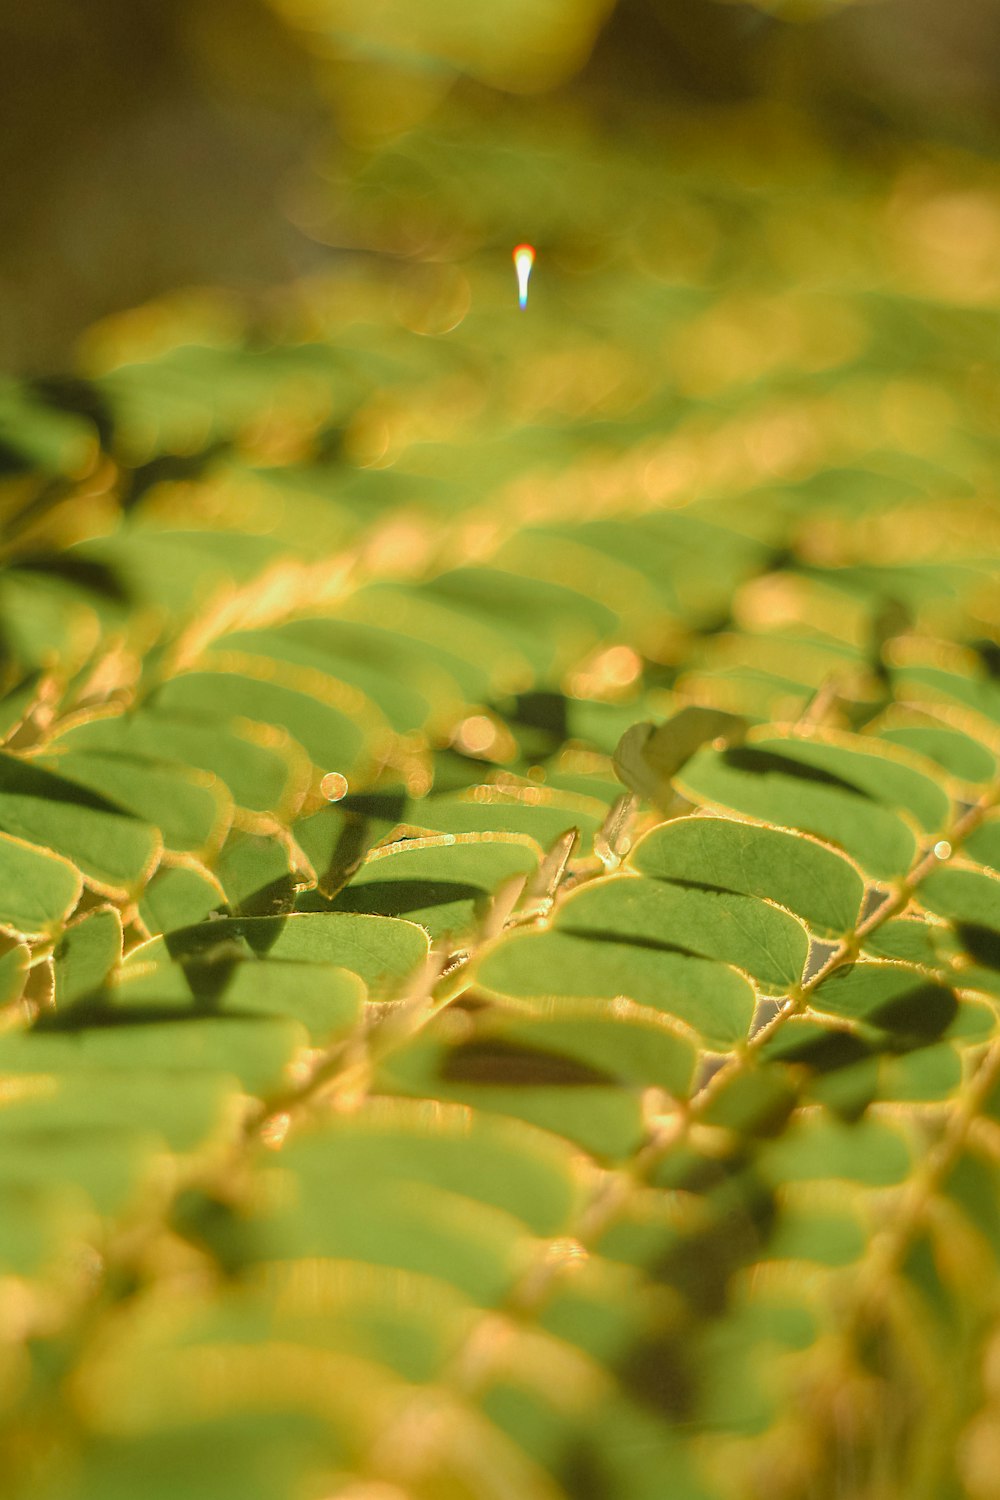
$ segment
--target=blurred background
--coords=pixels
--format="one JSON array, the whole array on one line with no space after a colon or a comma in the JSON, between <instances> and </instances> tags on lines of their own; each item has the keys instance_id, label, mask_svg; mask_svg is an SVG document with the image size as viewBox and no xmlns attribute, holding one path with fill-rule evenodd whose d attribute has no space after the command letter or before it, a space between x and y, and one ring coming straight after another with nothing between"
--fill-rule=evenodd
<instances>
[{"instance_id":1,"label":"blurred background","mask_svg":"<svg viewBox=\"0 0 1000 1500\"><path fill-rule=\"evenodd\" d=\"M720 172L746 173L756 151L794 151L805 129L856 174L892 170L904 159L932 171L944 153L964 159L992 156L1000 138L1000 8L991 0L880 0L848 5L829 0L771 0L765 5L693 0L325 0L15 0L0 9L0 368L16 375L44 375L72 368L78 337L98 319L185 286L223 287L252 306L273 285L326 270L353 255L459 260L489 237L483 221L469 223L468 194L490 197L502 167L490 153L516 135L581 130L572 149L587 155L587 130L626 146L637 121L662 132L674 164L710 152ZM983 240L983 203L952 204L928 229L930 252L960 259L957 274L987 274L962 246ZM476 131L483 151L451 202L427 130ZM384 153L411 139L360 220L349 191ZM602 213L616 214L595 185L595 202L578 206L599 239ZM770 110L766 147L753 123Z\"/></svg>"}]
</instances>

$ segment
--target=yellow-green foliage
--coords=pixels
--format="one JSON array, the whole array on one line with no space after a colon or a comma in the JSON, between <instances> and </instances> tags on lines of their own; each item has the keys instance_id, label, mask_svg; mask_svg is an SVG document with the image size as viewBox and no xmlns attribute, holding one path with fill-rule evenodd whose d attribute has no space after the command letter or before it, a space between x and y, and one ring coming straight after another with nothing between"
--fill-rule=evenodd
<instances>
[{"instance_id":1,"label":"yellow-green foliage","mask_svg":"<svg viewBox=\"0 0 1000 1500\"><path fill-rule=\"evenodd\" d=\"M697 134L637 117L614 135L545 107L456 103L360 163L337 209L356 254L247 319L228 297L181 295L94 328L73 382L4 387L0 881L0 1489L13 1500L912 1500L995 1494L1000 1157L1000 512L996 501L999 194L988 168L961 157L852 173L784 114L750 113ZM509 250L527 235L540 249L526 312L518 312Z\"/></svg>"}]
</instances>

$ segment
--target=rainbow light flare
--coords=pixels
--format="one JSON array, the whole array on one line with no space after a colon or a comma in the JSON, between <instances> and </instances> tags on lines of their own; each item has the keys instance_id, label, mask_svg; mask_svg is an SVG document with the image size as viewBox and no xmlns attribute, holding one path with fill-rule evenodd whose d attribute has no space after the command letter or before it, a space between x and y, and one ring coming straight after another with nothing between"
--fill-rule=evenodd
<instances>
[{"instance_id":1,"label":"rainbow light flare","mask_svg":"<svg viewBox=\"0 0 1000 1500\"><path fill-rule=\"evenodd\" d=\"M528 284L536 254L534 247L524 242L513 249L513 257L518 283L519 305L522 310L526 307L528 294Z\"/></svg>"}]
</instances>

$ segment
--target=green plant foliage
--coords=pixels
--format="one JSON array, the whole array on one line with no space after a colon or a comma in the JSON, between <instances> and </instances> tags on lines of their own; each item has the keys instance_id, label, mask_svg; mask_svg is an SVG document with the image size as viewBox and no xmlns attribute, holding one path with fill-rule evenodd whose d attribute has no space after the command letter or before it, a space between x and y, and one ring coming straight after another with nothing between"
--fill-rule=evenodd
<instances>
[{"instance_id":1,"label":"green plant foliage","mask_svg":"<svg viewBox=\"0 0 1000 1500\"><path fill-rule=\"evenodd\" d=\"M0 581L0 1486L12 1500L493 1500L979 1500L992 1494L1000 1323L1000 725L996 381L983 362L1000 324L989 282L940 226L961 199L984 257L1000 260L1000 185L987 167L941 150L941 177L901 162L862 174L785 122L748 110L740 157L725 129L689 148L629 114L622 137L542 104L474 103L534 54L525 92L580 62L605 9L600 4L379 6L285 0L277 7L334 55L345 99L364 58L398 80L385 130L343 186L344 238L360 253L245 319L227 302L186 322L164 304L102 324L84 345L74 401L14 380L0 388L5 534ZM528 309L518 312L508 257L526 232L541 246ZM460 73L477 79L423 125L413 123Z\"/></svg>"}]
</instances>

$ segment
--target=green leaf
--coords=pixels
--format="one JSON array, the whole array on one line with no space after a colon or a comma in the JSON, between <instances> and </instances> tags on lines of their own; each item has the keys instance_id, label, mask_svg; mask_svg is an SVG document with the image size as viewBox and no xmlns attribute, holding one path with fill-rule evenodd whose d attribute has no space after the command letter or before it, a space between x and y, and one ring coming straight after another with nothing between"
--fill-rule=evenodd
<instances>
[{"instance_id":1,"label":"green leaf","mask_svg":"<svg viewBox=\"0 0 1000 1500\"><path fill-rule=\"evenodd\" d=\"M598 1155L620 1159L639 1147L644 1131L640 1092L654 1086L674 1097L686 1097L693 1083L696 1052L690 1041L653 1012L621 1004L562 1000L557 1014L487 1016L470 1035L451 1029L447 1015L439 1027L428 1028L422 1039L382 1065L381 1086L397 1091L465 1102L479 1109L511 1115L566 1136Z\"/></svg>"},{"instance_id":2,"label":"green leaf","mask_svg":"<svg viewBox=\"0 0 1000 1500\"><path fill-rule=\"evenodd\" d=\"M947 930L920 917L903 917L886 921L877 926L864 940L864 952L875 957L899 960L931 969L939 969L944 961L940 941Z\"/></svg>"},{"instance_id":3,"label":"green leaf","mask_svg":"<svg viewBox=\"0 0 1000 1500\"><path fill-rule=\"evenodd\" d=\"M1000 969L1000 876L974 867L949 865L931 871L920 884L920 899L930 910L948 918L955 924L964 949L979 963L994 969Z\"/></svg>"},{"instance_id":4,"label":"green leaf","mask_svg":"<svg viewBox=\"0 0 1000 1500\"><path fill-rule=\"evenodd\" d=\"M336 910L371 912L404 917L423 926L433 939L447 938L456 943L472 936L481 926L489 910L491 897L506 883L527 877L537 869L540 852L527 841L508 836L446 835L439 839L418 839L387 846L373 853L332 902Z\"/></svg>"},{"instance_id":5,"label":"green leaf","mask_svg":"<svg viewBox=\"0 0 1000 1500\"><path fill-rule=\"evenodd\" d=\"M866 1240L862 1227L856 1217L845 1211L834 1213L791 1207L780 1218L777 1230L767 1245L766 1258L780 1260L804 1260L831 1266L843 1266L858 1260L864 1253Z\"/></svg>"},{"instance_id":6,"label":"green leaf","mask_svg":"<svg viewBox=\"0 0 1000 1500\"><path fill-rule=\"evenodd\" d=\"M390 629L404 639L428 646L432 660L456 661L456 670L467 702L482 702L497 693L517 690L532 679L532 671L519 642L508 641L504 627L478 618L468 611L418 591L381 583L359 590L350 602L346 615L353 622Z\"/></svg>"},{"instance_id":7,"label":"green leaf","mask_svg":"<svg viewBox=\"0 0 1000 1500\"><path fill-rule=\"evenodd\" d=\"M741 743L747 724L742 717L719 710L690 706L682 709L669 720L658 726L647 723L636 724L623 735L614 753L614 765L619 778L631 791L661 807L668 808L674 797L672 782L677 773L703 745L711 741L724 740L728 743Z\"/></svg>"},{"instance_id":8,"label":"green leaf","mask_svg":"<svg viewBox=\"0 0 1000 1500\"><path fill-rule=\"evenodd\" d=\"M959 1009L959 1002L951 989L933 981L921 970L898 963L869 962L847 965L836 970L811 994L810 1003L815 1009L848 1019L860 1021L889 1033L898 1041L909 1044L932 1041L949 1029Z\"/></svg>"},{"instance_id":9,"label":"green leaf","mask_svg":"<svg viewBox=\"0 0 1000 1500\"><path fill-rule=\"evenodd\" d=\"M82 878L74 864L8 834L0 833L0 923L30 936L54 934L76 904L82 889Z\"/></svg>"},{"instance_id":10,"label":"green leaf","mask_svg":"<svg viewBox=\"0 0 1000 1500\"><path fill-rule=\"evenodd\" d=\"M292 830L294 838L311 863L316 875L319 892L328 896L335 894L349 874L357 868L370 848L388 839L400 827L407 801L405 793L396 789L348 797L340 803L325 806L294 824Z\"/></svg>"},{"instance_id":11,"label":"green leaf","mask_svg":"<svg viewBox=\"0 0 1000 1500\"><path fill-rule=\"evenodd\" d=\"M93 460L96 446L96 435L91 423L82 415L71 411L57 410L40 398L39 393L11 380L4 380L0 387L0 436L6 447L13 448L21 457L24 467L39 466L55 474L73 476L84 472Z\"/></svg>"},{"instance_id":12,"label":"green leaf","mask_svg":"<svg viewBox=\"0 0 1000 1500\"><path fill-rule=\"evenodd\" d=\"M70 728L51 743L55 751L98 751L119 755L145 757L193 767L220 778L238 805L257 811L281 813L297 810L309 780L309 760L288 736L271 731L265 735L248 723L206 722L195 717L142 708L127 715L91 718Z\"/></svg>"},{"instance_id":13,"label":"green leaf","mask_svg":"<svg viewBox=\"0 0 1000 1500\"><path fill-rule=\"evenodd\" d=\"M845 850L875 879L893 880L906 873L915 859L917 844L913 831L903 820L873 800L853 784L822 766L810 764L798 755L798 741L769 741L765 746L754 741L733 750L701 750L685 765L677 784L686 797L790 828L799 828Z\"/></svg>"},{"instance_id":14,"label":"green leaf","mask_svg":"<svg viewBox=\"0 0 1000 1500\"><path fill-rule=\"evenodd\" d=\"M405 676L389 664L373 660L371 653L350 653L350 639L341 622L325 620L293 621L280 629L242 631L221 637L215 644L216 649L269 657L277 661L322 672L356 689L377 706L398 733L407 733L424 727L433 710L430 699L413 685L414 670L412 666ZM438 686L436 679L431 678L431 686ZM425 667L422 676L429 676Z\"/></svg>"},{"instance_id":15,"label":"green leaf","mask_svg":"<svg viewBox=\"0 0 1000 1500\"><path fill-rule=\"evenodd\" d=\"M958 1093L963 1081L962 1057L956 1047L948 1043L923 1047L897 1056L892 1055L880 1057L878 1072L878 1098L888 1102L920 1103L944 1100Z\"/></svg>"},{"instance_id":16,"label":"green leaf","mask_svg":"<svg viewBox=\"0 0 1000 1500\"><path fill-rule=\"evenodd\" d=\"M251 916L262 916L291 910L294 905L297 890L304 879L303 872L293 872L290 847L273 836L260 835L236 829L230 835L214 863L213 873L220 885L226 902L233 913ZM192 920L205 916L204 911ZM221 904L216 900L213 906Z\"/></svg>"},{"instance_id":17,"label":"green leaf","mask_svg":"<svg viewBox=\"0 0 1000 1500\"><path fill-rule=\"evenodd\" d=\"M427 599L444 601L447 607L458 609L472 621L481 619L502 629L507 640L522 651L539 673L547 673L561 656L578 655L615 629L618 617L602 600L555 583L549 579L527 578L495 568L465 567L438 574L423 594Z\"/></svg>"},{"instance_id":18,"label":"green leaf","mask_svg":"<svg viewBox=\"0 0 1000 1500\"><path fill-rule=\"evenodd\" d=\"M67 1194L47 1192L35 1182L5 1185L0 1165L0 1265L7 1274L29 1277L42 1273L52 1264L58 1262L67 1241L75 1238L78 1244L83 1242L91 1216L86 1198L80 1193ZM67 1173L67 1163L60 1162L61 1173Z\"/></svg>"},{"instance_id":19,"label":"green leaf","mask_svg":"<svg viewBox=\"0 0 1000 1500\"><path fill-rule=\"evenodd\" d=\"M463 1110L438 1109L429 1116L420 1104L397 1100L389 1108L333 1120L325 1131L293 1140L282 1156L282 1173L289 1173L285 1210L274 1227L287 1254L357 1260L438 1278L488 1306L500 1303L516 1273L516 1255L529 1226L542 1233L557 1232L575 1201L566 1150L512 1122L469 1118Z\"/></svg>"},{"instance_id":20,"label":"green leaf","mask_svg":"<svg viewBox=\"0 0 1000 1500\"><path fill-rule=\"evenodd\" d=\"M30 949L26 943L0 935L0 1005L8 1005L19 999L23 991L28 974L31 955Z\"/></svg>"},{"instance_id":21,"label":"green leaf","mask_svg":"<svg viewBox=\"0 0 1000 1500\"><path fill-rule=\"evenodd\" d=\"M46 1107L10 1109L0 1118L0 1140L4 1152L0 1165L0 1199L27 1216L26 1232L10 1237L0 1228L0 1257L10 1256L6 1269L17 1270L22 1257L29 1262L28 1272L38 1272L40 1261L64 1258L67 1238L85 1246L96 1230L94 1213L110 1216L122 1213L154 1176L158 1156L162 1159L164 1140L152 1132L166 1121L167 1103L156 1079L149 1082L149 1112L155 1124L146 1123L136 1109L138 1091L127 1083L97 1074L87 1080L88 1088L107 1086L107 1094L89 1119L80 1090L65 1085ZM220 1101L216 1088L210 1120L196 1086L192 1091L189 1121L177 1121L172 1143L181 1149L199 1144L218 1120ZM52 1232L53 1220L61 1231L57 1240Z\"/></svg>"},{"instance_id":22,"label":"green leaf","mask_svg":"<svg viewBox=\"0 0 1000 1500\"><path fill-rule=\"evenodd\" d=\"M514 932L486 950L475 966L477 987L501 998L540 1000L563 996L613 999L622 995L689 1024L707 1046L724 1049L743 1040L750 1026L757 1000L750 982L727 965L657 944L635 944L608 934L594 938L558 929Z\"/></svg>"},{"instance_id":23,"label":"green leaf","mask_svg":"<svg viewBox=\"0 0 1000 1500\"><path fill-rule=\"evenodd\" d=\"M653 879L763 898L784 907L801 917L821 936L838 936L852 931L857 922L865 885L856 868L830 849L814 840L757 825L706 816L676 819L653 830L636 843L627 860L628 866Z\"/></svg>"},{"instance_id":24,"label":"green leaf","mask_svg":"<svg viewBox=\"0 0 1000 1500\"><path fill-rule=\"evenodd\" d=\"M963 674L935 666L909 664L894 675L898 690L914 690L918 699L930 695L932 702L941 699L970 709L992 723L1000 723L1000 693L995 682L985 677Z\"/></svg>"},{"instance_id":25,"label":"green leaf","mask_svg":"<svg viewBox=\"0 0 1000 1500\"><path fill-rule=\"evenodd\" d=\"M40 763L77 784L104 795L120 809L159 828L167 849L193 852L203 857L223 842L233 811L218 781L204 773L171 766L148 758L97 751L75 751L44 758Z\"/></svg>"},{"instance_id":26,"label":"green leaf","mask_svg":"<svg viewBox=\"0 0 1000 1500\"><path fill-rule=\"evenodd\" d=\"M132 950L122 970L121 980L152 984L153 966L168 965L173 961L205 971L202 981L209 990L224 988L227 969L242 959L271 959L310 964L330 964L346 968L360 976L375 998L393 999L417 978L428 954L428 938L422 929L411 922L382 916L347 913L312 914L298 913L279 917L223 918L153 939Z\"/></svg>"},{"instance_id":27,"label":"green leaf","mask_svg":"<svg viewBox=\"0 0 1000 1500\"><path fill-rule=\"evenodd\" d=\"M815 1179L841 1179L872 1187L890 1186L906 1180L911 1166L910 1152L904 1138L888 1123L870 1118L846 1124L820 1112L800 1115L779 1141L768 1143L761 1156L761 1168L774 1183L809 1181Z\"/></svg>"},{"instance_id":28,"label":"green leaf","mask_svg":"<svg viewBox=\"0 0 1000 1500\"><path fill-rule=\"evenodd\" d=\"M104 1436L88 1447L77 1470L69 1479L39 1491L39 1500L131 1500L139 1490L150 1500L175 1500L181 1493L193 1500L218 1500L221 1488L246 1500L270 1500L291 1494L331 1441L317 1419L301 1411L256 1411L168 1426L132 1435Z\"/></svg>"},{"instance_id":29,"label":"green leaf","mask_svg":"<svg viewBox=\"0 0 1000 1500\"><path fill-rule=\"evenodd\" d=\"M407 603L393 595L388 605L381 588L362 589L345 603L344 618L323 625L347 633L353 650L363 661L383 660L394 679L419 680L429 669L435 673L442 686L437 697L438 710L450 719L464 704L484 702L492 695L493 679L484 669L476 647L484 641L473 621L463 635L436 629L430 620L418 630L410 628L418 623ZM487 653L492 653L494 641L491 633ZM473 650L466 646L471 634ZM421 622L427 619L421 610ZM405 613L405 624L399 619Z\"/></svg>"},{"instance_id":30,"label":"green leaf","mask_svg":"<svg viewBox=\"0 0 1000 1500\"><path fill-rule=\"evenodd\" d=\"M0 1138L9 1142L3 1155L12 1159L9 1171L23 1173L26 1180L37 1180L42 1170L58 1185L80 1181L102 1213L117 1213L141 1176L149 1176L164 1145L177 1152L192 1152L211 1139L230 1139L235 1115L234 1078L219 1071L160 1069L157 1060L146 1055L147 1068L140 1070L133 1065L136 1059L124 1056L107 1070L93 1062L80 1072L81 1051L48 1049L6 1048L13 1038L4 1038L4 1067L41 1080L36 1093L17 1097L11 1106L0 1111ZM88 1175L85 1181L65 1152L75 1142L86 1159ZM38 1074L36 1070L50 1062L59 1070L51 1075ZM29 1158L29 1137L38 1153L38 1161ZM46 1036L44 1041L60 1043L67 1039Z\"/></svg>"},{"instance_id":31,"label":"green leaf","mask_svg":"<svg viewBox=\"0 0 1000 1500\"><path fill-rule=\"evenodd\" d=\"M959 1206L971 1222L985 1237L995 1258L1000 1260L1000 1210L997 1203L997 1179L994 1164L978 1152L967 1150L958 1155L942 1186L949 1198Z\"/></svg>"},{"instance_id":32,"label":"green leaf","mask_svg":"<svg viewBox=\"0 0 1000 1500\"><path fill-rule=\"evenodd\" d=\"M324 694L342 700L343 708L323 699L324 685L315 683L315 693L287 685L288 673L279 682L233 672L192 672L173 678L163 686L155 698L156 711L174 716L188 716L221 723L240 717L285 729L307 752L314 765L324 771L335 769L350 778L363 755L366 735L358 719L363 707L359 694L346 689L339 690L332 678Z\"/></svg>"},{"instance_id":33,"label":"green leaf","mask_svg":"<svg viewBox=\"0 0 1000 1500\"><path fill-rule=\"evenodd\" d=\"M203 922L211 912L225 905L225 893L208 871L184 864L160 866L141 897L138 907L140 917L151 935L162 934Z\"/></svg>"},{"instance_id":34,"label":"green leaf","mask_svg":"<svg viewBox=\"0 0 1000 1500\"><path fill-rule=\"evenodd\" d=\"M116 1024L87 1026L84 1021L104 1019L98 1011L86 1017L82 1011L70 1017L71 1030L39 1030L10 1033L0 1038L0 1071L29 1074L70 1073L82 1079L90 1069L103 1075L118 1072L130 1077L148 1072L233 1074L248 1092L263 1095L282 1086L288 1061L306 1044L306 1033L290 1019L199 1016L196 1020L158 1021L141 1018L141 1024L124 1024L124 1015L109 1016Z\"/></svg>"},{"instance_id":35,"label":"green leaf","mask_svg":"<svg viewBox=\"0 0 1000 1500\"><path fill-rule=\"evenodd\" d=\"M359 1261L435 1277L487 1307L500 1302L515 1276L516 1254L524 1232L515 1216L425 1180L420 1182L351 1175L345 1180L329 1177L325 1153L315 1165L294 1157L297 1201L274 1228L286 1257L325 1257Z\"/></svg>"},{"instance_id":36,"label":"green leaf","mask_svg":"<svg viewBox=\"0 0 1000 1500\"><path fill-rule=\"evenodd\" d=\"M882 730L879 737L882 741L901 745L926 757L947 772L974 786L982 786L996 777L996 758L983 744L959 730L931 725L919 725Z\"/></svg>"},{"instance_id":37,"label":"green leaf","mask_svg":"<svg viewBox=\"0 0 1000 1500\"><path fill-rule=\"evenodd\" d=\"M57 1007L62 1008L72 1004L101 987L107 976L122 959L122 925L119 913L113 908L99 908L67 927L54 951L55 994Z\"/></svg>"},{"instance_id":38,"label":"green leaf","mask_svg":"<svg viewBox=\"0 0 1000 1500\"><path fill-rule=\"evenodd\" d=\"M445 1108L430 1115L415 1101L399 1099L358 1114L331 1119L320 1132L299 1136L287 1147L282 1163L300 1175L304 1186L323 1183L333 1195L364 1193L366 1184L412 1183L434 1187L513 1215L536 1235L557 1235L564 1229L577 1202L577 1186L570 1170L571 1152L558 1141L516 1123Z\"/></svg>"},{"instance_id":39,"label":"green leaf","mask_svg":"<svg viewBox=\"0 0 1000 1500\"><path fill-rule=\"evenodd\" d=\"M713 1086L711 1096L703 1108L701 1116L706 1124L718 1126L749 1136L777 1134L783 1126L796 1103L796 1092L791 1082L779 1068L731 1069Z\"/></svg>"},{"instance_id":40,"label":"green leaf","mask_svg":"<svg viewBox=\"0 0 1000 1500\"><path fill-rule=\"evenodd\" d=\"M10 754L0 753L0 832L61 855L73 863L96 888L109 894L125 896L137 892L149 877L161 851L161 840L156 829L121 812L111 800Z\"/></svg>"},{"instance_id":41,"label":"green leaf","mask_svg":"<svg viewBox=\"0 0 1000 1500\"><path fill-rule=\"evenodd\" d=\"M964 843L964 851L974 859L989 867L995 872L1000 873L1000 812L993 812L984 819L978 828L974 829Z\"/></svg>"},{"instance_id":42,"label":"green leaf","mask_svg":"<svg viewBox=\"0 0 1000 1500\"><path fill-rule=\"evenodd\" d=\"M881 742L854 737L849 743L822 739L818 737L772 738L754 738L754 745L765 753L770 749L789 758L801 767L819 770L887 808L907 812L928 833L940 831L947 825L951 808L950 797L933 776L933 768L919 757L891 747Z\"/></svg>"},{"instance_id":43,"label":"green leaf","mask_svg":"<svg viewBox=\"0 0 1000 1500\"><path fill-rule=\"evenodd\" d=\"M748 972L767 993L784 994L801 980L810 940L801 924L786 912L753 897L736 892L705 889L700 884L685 884L618 875L586 884L561 902L556 918L556 930L596 942L630 942L648 949L712 958Z\"/></svg>"},{"instance_id":44,"label":"green leaf","mask_svg":"<svg viewBox=\"0 0 1000 1500\"><path fill-rule=\"evenodd\" d=\"M203 961L127 965L114 976L100 999L108 1010L95 1012L95 1020L146 1022L151 1018L176 1016L196 1022L208 1012L232 1018L259 1016L285 1017L304 1025L312 1044L327 1045L354 1030L360 1019L366 992L359 975L330 963L236 957L223 946L224 951Z\"/></svg>"},{"instance_id":45,"label":"green leaf","mask_svg":"<svg viewBox=\"0 0 1000 1500\"><path fill-rule=\"evenodd\" d=\"M503 833L530 838L546 849L573 828L580 834L583 852L589 851L595 834L603 821L606 809L589 798L556 791L545 786L511 789L489 785L476 785L463 792L433 796L410 804L407 815L409 821L417 826L457 835L463 833Z\"/></svg>"},{"instance_id":46,"label":"green leaf","mask_svg":"<svg viewBox=\"0 0 1000 1500\"><path fill-rule=\"evenodd\" d=\"M30 671L15 686L4 689L0 694L0 739L7 740L23 723L28 714L36 708L45 689L45 679L42 671Z\"/></svg>"}]
</instances>

